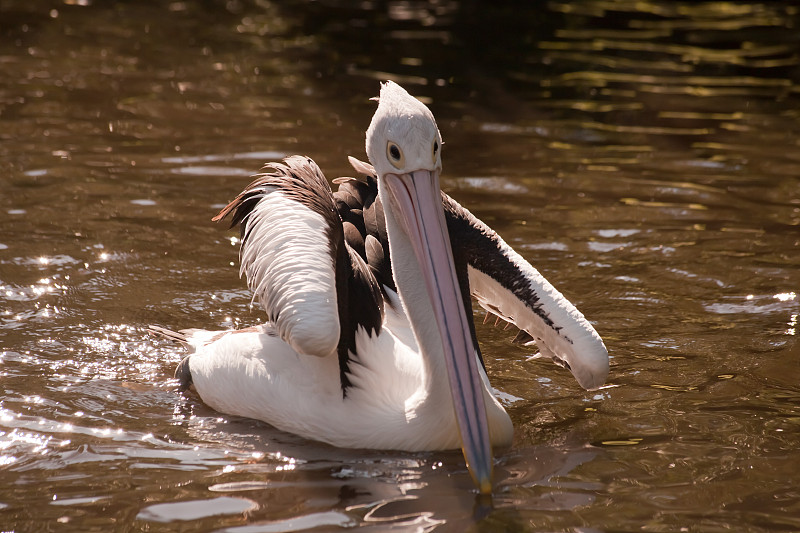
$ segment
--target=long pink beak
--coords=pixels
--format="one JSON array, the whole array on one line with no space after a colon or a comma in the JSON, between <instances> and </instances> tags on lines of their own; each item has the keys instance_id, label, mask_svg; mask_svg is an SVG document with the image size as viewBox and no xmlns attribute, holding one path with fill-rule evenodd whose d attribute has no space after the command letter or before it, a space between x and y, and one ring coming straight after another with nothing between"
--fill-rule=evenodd
<instances>
[{"instance_id":1,"label":"long pink beak","mask_svg":"<svg viewBox=\"0 0 800 533\"><path fill-rule=\"evenodd\" d=\"M386 174L384 182L398 207L397 218L411 242L434 312L444 354L448 376L466 464L481 493L490 494L492 490L492 453L482 380L479 373L479 364L470 334L469 324L456 274L450 242L442 205L438 171L419 170L408 174Z\"/></svg>"}]
</instances>

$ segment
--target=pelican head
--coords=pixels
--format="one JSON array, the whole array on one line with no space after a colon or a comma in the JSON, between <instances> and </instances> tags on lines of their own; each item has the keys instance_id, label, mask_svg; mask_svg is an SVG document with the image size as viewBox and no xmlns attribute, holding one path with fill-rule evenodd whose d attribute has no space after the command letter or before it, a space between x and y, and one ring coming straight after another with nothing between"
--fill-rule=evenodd
<instances>
[{"instance_id":1,"label":"pelican head","mask_svg":"<svg viewBox=\"0 0 800 533\"><path fill-rule=\"evenodd\" d=\"M378 106L366 134L366 149L369 158L379 176L423 170L441 172L441 136L432 113L424 104L412 96L396 83L389 81L382 85Z\"/></svg>"},{"instance_id":2,"label":"pelican head","mask_svg":"<svg viewBox=\"0 0 800 533\"><path fill-rule=\"evenodd\" d=\"M378 175L378 188L385 212L393 272L399 296L408 317L427 370L430 395L446 409L452 403L467 465L480 491L491 493L492 451L484 395L486 391L480 372L480 366L470 333L469 323L455 269L443 208L439 180L441 168L441 136L431 111L394 82L386 82L381 88L379 104L366 135L367 154ZM450 394L441 395L439 383L449 383Z\"/></svg>"}]
</instances>

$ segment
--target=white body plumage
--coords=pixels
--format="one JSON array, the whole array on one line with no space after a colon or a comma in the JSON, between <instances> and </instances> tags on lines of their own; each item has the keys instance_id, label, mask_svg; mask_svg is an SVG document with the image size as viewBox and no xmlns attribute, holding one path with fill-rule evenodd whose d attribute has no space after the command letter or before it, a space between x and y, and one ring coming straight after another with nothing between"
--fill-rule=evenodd
<instances>
[{"instance_id":1,"label":"white body plumage","mask_svg":"<svg viewBox=\"0 0 800 533\"><path fill-rule=\"evenodd\" d=\"M301 356L277 336L270 324L238 332L228 332L208 345L206 336L190 337L187 341L197 349L190 362L194 386L205 403L219 411L263 420L282 430L339 447L407 450L414 451L456 449L461 446L458 430L447 387L443 384L430 390L424 364L405 316L393 309L402 309L397 300L386 312L383 330L379 336L371 336L362 330L357 337L360 356L352 374L352 386L345 397L337 380L330 378L339 372L335 355L320 357ZM506 412L489 391L487 379L484 393L490 422L492 444L499 447L511 445L513 426Z\"/></svg>"}]
</instances>

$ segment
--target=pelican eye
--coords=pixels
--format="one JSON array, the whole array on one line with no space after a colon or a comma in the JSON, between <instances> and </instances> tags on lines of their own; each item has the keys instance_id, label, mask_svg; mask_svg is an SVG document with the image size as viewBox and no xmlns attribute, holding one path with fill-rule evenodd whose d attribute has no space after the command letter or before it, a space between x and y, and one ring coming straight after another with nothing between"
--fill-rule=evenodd
<instances>
[{"instance_id":1,"label":"pelican eye","mask_svg":"<svg viewBox=\"0 0 800 533\"><path fill-rule=\"evenodd\" d=\"M433 148L433 155L435 159L438 152L439 146L439 145L438 141L434 141Z\"/></svg>"},{"instance_id":2,"label":"pelican eye","mask_svg":"<svg viewBox=\"0 0 800 533\"><path fill-rule=\"evenodd\" d=\"M404 165L404 158L402 152L400 148L396 143L389 141L387 144L387 154L391 164L396 168L401 169Z\"/></svg>"}]
</instances>

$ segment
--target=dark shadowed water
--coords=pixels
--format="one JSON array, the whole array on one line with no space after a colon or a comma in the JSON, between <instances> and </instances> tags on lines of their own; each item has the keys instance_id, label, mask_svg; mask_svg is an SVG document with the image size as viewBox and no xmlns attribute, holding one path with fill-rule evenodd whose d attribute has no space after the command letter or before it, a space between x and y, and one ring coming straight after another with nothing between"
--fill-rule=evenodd
<instances>
[{"instance_id":1,"label":"dark shadowed water","mask_svg":"<svg viewBox=\"0 0 800 533\"><path fill-rule=\"evenodd\" d=\"M490 2L268 2L264 0L194 1L5 0L0 5L0 531L224 531L236 533L354 529L378 531L799 531L800 525L800 348L797 344L800 282L800 10L795 3L614 1ZM313 157L331 178L348 173L346 155L364 158L363 141L381 79L394 79L431 106L444 137L444 188L494 228L584 312L604 338L613 359L607 387L584 392L567 372L510 343L515 332L488 324L478 327L490 375L516 425L514 447L497 458L494 505L477 500L459 453L394 453L336 449L279 432L261 423L214 413L194 396L177 394L171 375L182 351L146 334L146 326L228 328L263 320L238 274L236 236L209 220L265 162L299 152Z\"/></svg>"}]
</instances>

